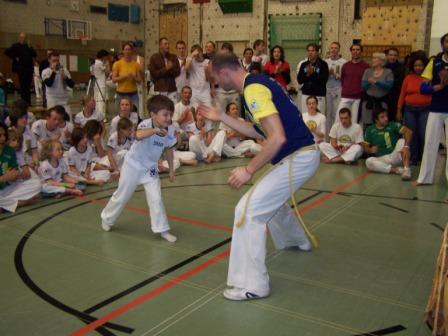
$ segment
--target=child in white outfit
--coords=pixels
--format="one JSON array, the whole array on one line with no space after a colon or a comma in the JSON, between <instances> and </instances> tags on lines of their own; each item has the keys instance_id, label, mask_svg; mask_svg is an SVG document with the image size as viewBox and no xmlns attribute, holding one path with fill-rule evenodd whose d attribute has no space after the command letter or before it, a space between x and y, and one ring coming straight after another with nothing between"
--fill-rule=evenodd
<instances>
[{"instance_id":1,"label":"child in white outfit","mask_svg":"<svg viewBox=\"0 0 448 336\"><path fill-rule=\"evenodd\" d=\"M158 162L164 151L170 167L169 171L170 181L174 181L173 156L173 147L177 142L171 122L171 116L174 110L174 103L168 98L161 95L155 95L148 100L148 110L151 114L151 118L140 123L136 132L136 138L124 160L117 189L101 213L102 225L103 230L110 231L138 185L143 184L150 211L151 227L154 233L160 233L162 238L170 242L174 242L178 239L169 232L170 228L162 199L160 181L157 169Z\"/></svg>"}]
</instances>

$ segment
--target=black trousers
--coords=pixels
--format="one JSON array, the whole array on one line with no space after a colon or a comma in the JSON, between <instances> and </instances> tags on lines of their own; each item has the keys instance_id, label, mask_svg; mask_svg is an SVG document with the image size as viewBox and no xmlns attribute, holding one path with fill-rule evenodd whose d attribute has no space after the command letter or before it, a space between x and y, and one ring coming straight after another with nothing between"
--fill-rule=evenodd
<instances>
[{"instance_id":1,"label":"black trousers","mask_svg":"<svg viewBox=\"0 0 448 336\"><path fill-rule=\"evenodd\" d=\"M31 92L30 94L32 80L33 78L33 72L19 72L18 75L19 79L20 91L21 98L31 104Z\"/></svg>"}]
</instances>

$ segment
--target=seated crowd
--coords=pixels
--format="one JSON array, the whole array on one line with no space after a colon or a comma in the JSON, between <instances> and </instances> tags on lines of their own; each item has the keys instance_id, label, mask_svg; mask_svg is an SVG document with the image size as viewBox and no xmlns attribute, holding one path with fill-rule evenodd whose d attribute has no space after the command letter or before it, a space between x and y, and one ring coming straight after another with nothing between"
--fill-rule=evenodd
<instances>
[{"instance_id":1,"label":"seated crowd","mask_svg":"<svg viewBox=\"0 0 448 336\"><path fill-rule=\"evenodd\" d=\"M392 47L384 53L373 53L371 66L362 60L362 45L354 44L350 49L352 57L349 62L341 58L339 42L332 43L326 60L321 58L318 45L312 43L307 46L307 58L299 63L296 71L301 93L300 112L322 153L322 161L329 164L340 163L353 164L364 156L367 169L374 172L400 174L403 180L411 180L411 166L422 160L417 184L431 184L434 180L434 170L442 128L448 126L448 35L441 38L442 53L428 60L423 51L412 52L403 65L397 61L398 50ZM92 70L99 83L93 95L82 98L82 110L72 116L66 91L74 84L69 72L59 64L59 55L54 51L49 52L47 68L42 71L42 79L48 108L43 119L38 119L28 110L29 104L23 100L14 101L1 117L0 132L0 210L14 212L18 205L34 203L41 197L59 197L65 194L81 196L87 185L101 185L117 180L125 156L134 141L138 125L144 118L142 83L146 77L143 57L137 55L133 43L124 44L121 56L109 68L106 51L100 50ZM200 160L208 164L232 157L254 157L262 148L263 142L248 139L226 125L209 121L196 112L199 105L216 105L233 118L245 118L239 92L217 87L210 75L210 63L216 48L213 42L207 42L204 51L200 45L193 45L188 56L185 41L176 42L176 54L170 54L168 39L162 38L159 42L159 52L151 56L148 67L155 94L168 96L175 103L171 118L176 133L177 143L174 153L174 169L184 165L196 166ZM250 74L267 74L286 90L291 82L290 68L282 46L273 46L269 56L264 53L265 43L258 39L252 47L244 50L240 65ZM116 85L116 111L106 114L104 97L106 77ZM167 160L161 159L158 166L160 173L169 172ZM232 44L223 42L221 52L234 53Z\"/></svg>"}]
</instances>

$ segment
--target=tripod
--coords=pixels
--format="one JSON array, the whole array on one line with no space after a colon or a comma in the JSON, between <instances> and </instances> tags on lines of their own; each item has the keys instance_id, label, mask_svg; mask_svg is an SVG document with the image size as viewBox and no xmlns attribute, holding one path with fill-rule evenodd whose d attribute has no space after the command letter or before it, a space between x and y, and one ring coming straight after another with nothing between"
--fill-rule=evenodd
<instances>
[{"instance_id":1,"label":"tripod","mask_svg":"<svg viewBox=\"0 0 448 336\"><path fill-rule=\"evenodd\" d=\"M101 87L100 87L96 78L94 75L91 75L88 84L86 94L89 95L90 95L91 89L93 94L96 100L95 93L95 88L97 89L101 97L101 103L104 103L105 107L104 113L107 115L107 102L104 94L102 91Z\"/></svg>"}]
</instances>

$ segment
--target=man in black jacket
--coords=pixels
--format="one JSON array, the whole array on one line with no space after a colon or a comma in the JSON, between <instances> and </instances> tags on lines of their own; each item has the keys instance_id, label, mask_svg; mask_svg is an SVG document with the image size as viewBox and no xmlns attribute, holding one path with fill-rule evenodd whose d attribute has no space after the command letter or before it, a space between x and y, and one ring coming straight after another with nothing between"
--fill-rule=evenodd
<instances>
[{"instance_id":1,"label":"man in black jacket","mask_svg":"<svg viewBox=\"0 0 448 336\"><path fill-rule=\"evenodd\" d=\"M319 57L319 52L320 48L316 43L311 43L306 46L308 60L301 64L297 77L298 83L302 85L301 91L302 89L301 112L303 113L307 112L306 101L309 96L316 96L318 100L318 105L319 111L325 115L326 109L326 85L329 75L329 70L328 65L324 60Z\"/></svg>"},{"instance_id":2,"label":"man in black jacket","mask_svg":"<svg viewBox=\"0 0 448 336\"><path fill-rule=\"evenodd\" d=\"M19 33L19 42L14 44L9 48L5 49L5 54L13 60L12 67L12 71L18 75L20 88L20 92L21 98L31 104L31 96L30 92L32 79L33 79L34 65L36 54L35 50L26 43L26 33Z\"/></svg>"}]
</instances>

